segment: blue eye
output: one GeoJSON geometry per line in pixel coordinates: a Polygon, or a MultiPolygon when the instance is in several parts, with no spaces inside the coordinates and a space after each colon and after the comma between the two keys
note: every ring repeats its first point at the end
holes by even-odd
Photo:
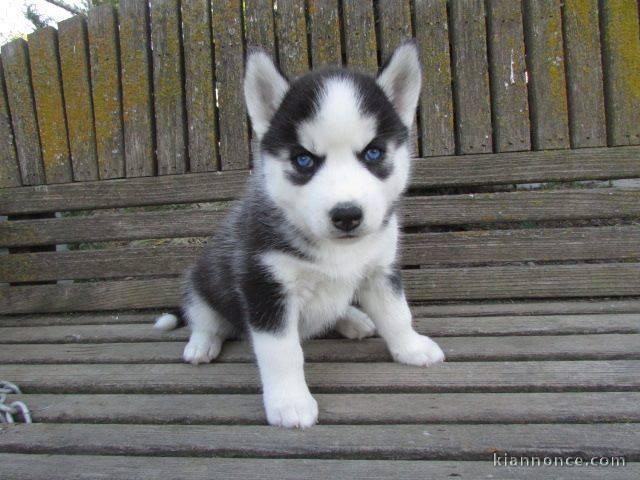
{"type": "Polygon", "coordinates": [[[296,156],[294,160],[297,167],[304,170],[307,170],[312,169],[315,163],[314,159],[309,155],[307,154],[301,154],[296,156]]]}
{"type": "Polygon", "coordinates": [[[379,161],[383,156],[383,151],[377,148],[373,147],[372,148],[368,148],[364,153],[364,160],[369,163],[373,163],[379,161]]]}

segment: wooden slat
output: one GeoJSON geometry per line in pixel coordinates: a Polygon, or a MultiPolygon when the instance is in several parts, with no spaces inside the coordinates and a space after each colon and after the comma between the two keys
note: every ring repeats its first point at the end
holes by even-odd
{"type": "Polygon", "coordinates": [[[342,13],[343,31],[345,42],[346,65],[350,68],[371,74],[375,72],[378,68],[375,23],[373,2],[370,0],[363,0],[355,2],[342,2],[342,13]]]}
{"type": "Polygon", "coordinates": [[[120,28],[119,32],[121,65],[124,138],[127,177],[149,176],[155,174],[155,158],[151,55],[148,0],[124,0],[119,3],[120,21],[120,28]]]}
{"type": "Polygon", "coordinates": [[[490,153],[493,147],[489,82],[486,41],[485,16],[484,2],[480,0],[461,0],[450,4],[450,23],[452,27],[452,52],[457,154],[490,153]]]}
{"type": "Polygon", "coordinates": [[[569,148],[570,143],[566,89],[560,0],[524,0],[524,28],[527,53],[527,66],[529,77],[529,94],[531,117],[532,147],[537,150],[569,148]]]}
{"type": "MultiPolygon", "coordinates": [[[[505,392],[525,391],[529,392],[600,391],[611,389],[618,391],[637,391],[640,387],[640,361],[632,360],[601,361],[447,362],[431,368],[412,367],[395,363],[306,363],[305,368],[306,378],[311,390],[319,392],[400,392],[404,393],[505,392]]],[[[1,365],[0,370],[1,377],[19,379],[23,393],[244,393],[258,393],[260,385],[259,375],[255,364],[209,364],[198,368],[185,364],[137,364],[103,365],[68,364],[64,365],[1,365]]]]}
{"type": "MultiPolygon", "coordinates": [[[[418,197],[405,198],[400,211],[400,221],[405,226],[434,225],[455,225],[552,220],[572,220],[598,218],[636,218],[640,213],[640,189],[601,189],[532,191],[461,195],[418,197]]],[[[224,215],[224,209],[184,209],[180,210],[117,214],[106,214],[94,216],[0,222],[0,246],[49,245],[59,243],[96,242],[110,240],[209,236],[214,232],[215,226],[224,215]]]]}
{"type": "Polygon", "coordinates": [[[81,16],[76,16],[58,23],[59,34],[58,38],[65,107],[74,180],[79,181],[97,180],[99,176],[97,158],[93,106],[91,88],[91,78],[86,19],[81,16]]]}
{"type": "Polygon", "coordinates": [[[612,0],[605,2],[600,2],[603,47],[602,56],[605,78],[604,76],[608,141],[609,145],[640,145],[640,77],[638,73],[640,69],[640,49],[638,3],[633,0],[612,0]]]}
{"type": "Polygon", "coordinates": [[[342,58],[340,23],[338,8],[338,0],[316,0],[307,3],[310,24],[311,44],[311,54],[312,68],[316,69],[331,66],[342,66],[342,58]]]}
{"type": "Polygon", "coordinates": [[[215,69],[216,87],[218,92],[219,132],[221,165],[223,170],[243,169],[249,167],[249,147],[247,119],[242,84],[239,80],[239,75],[243,70],[243,55],[242,6],[240,0],[218,0],[213,3],[212,27],[215,50],[215,69]]]}
{"type": "MultiPolygon", "coordinates": [[[[404,235],[401,241],[401,265],[432,265],[481,264],[501,262],[521,262],[593,260],[632,260],[640,257],[640,228],[631,226],[597,228],[478,231],[404,235]]],[[[11,283],[68,279],[114,278],[121,277],[182,274],[202,252],[203,246],[186,245],[180,246],[28,253],[0,256],[0,280],[11,283]]]]}
{"type": "Polygon", "coordinates": [[[16,152],[7,95],[4,78],[4,70],[1,57],[0,59],[0,188],[20,186],[21,184],[20,174],[16,152]]]}
{"type": "Polygon", "coordinates": [[[287,77],[292,78],[299,76],[307,72],[309,68],[309,60],[307,36],[307,28],[305,12],[305,0],[279,0],[276,12],[276,30],[279,55],[279,63],[281,68],[287,77]]]}
{"type": "Polygon", "coordinates": [[[415,33],[423,70],[422,87],[419,108],[419,129],[423,156],[428,157],[439,155],[451,155],[455,153],[454,123],[449,42],[449,33],[446,0],[417,0],[414,5],[415,13],[415,33]]]}
{"type": "MultiPolygon", "coordinates": [[[[68,318],[89,318],[79,322],[88,324],[75,324],[61,316],[44,316],[6,317],[1,320],[1,325],[6,325],[14,318],[14,327],[5,326],[1,330],[0,344],[33,344],[42,343],[65,344],[112,343],[187,341],[189,333],[187,329],[180,329],[167,333],[158,331],[152,328],[152,323],[159,313],[150,312],[141,314],[98,314],[74,316],[68,318]],[[41,319],[37,323],[31,319],[41,319]],[[121,323],[122,321],[139,323],[121,323]]],[[[419,315],[422,307],[414,307],[417,318],[413,319],[416,331],[434,337],[452,336],[456,337],[501,336],[525,335],[529,338],[534,335],[577,335],[635,334],[640,333],[640,325],[637,321],[637,313],[617,314],[605,313],[582,315],[535,315],[529,314],[518,316],[453,317],[447,316],[426,318],[419,315]]]]}
{"type": "MultiPolygon", "coordinates": [[[[437,340],[449,362],[473,361],[596,360],[640,359],[640,335],[620,334],[602,335],[465,337],[442,337],[437,340]]],[[[0,364],[54,364],[77,363],[105,364],[140,363],[181,363],[185,344],[184,339],[178,342],[71,344],[3,344],[0,354],[0,364]]],[[[305,343],[303,347],[306,362],[392,362],[391,356],[381,338],[358,341],[339,339],[315,340],[305,343]]],[[[230,362],[251,363],[255,361],[252,349],[247,342],[226,342],[216,363],[226,363],[230,362]]],[[[15,327],[10,330],[21,330],[15,327]]]]}
{"type": "Polygon", "coordinates": [[[62,83],[59,61],[57,32],[54,28],[49,26],[29,34],[29,48],[32,83],[34,95],[45,176],[47,183],[63,183],[72,181],[72,170],[68,142],[62,83]]]}
{"type": "Polygon", "coordinates": [[[116,12],[111,5],[102,5],[89,11],[88,22],[89,44],[92,88],[99,173],[101,179],[124,177],[125,173],[123,130],[120,79],[118,29],[116,12]]]}
{"type": "Polygon", "coordinates": [[[276,59],[274,13],[273,0],[245,0],[245,22],[244,26],[247,44],[249,46],[258,46],[265,50],[272,58],[276,59]]]}
{"type": "MultiPolygon", "coordinates": [[[[318,402],[322,424],[429,423],[541,423],[640,422],[640,412],[637,407],[640,400],[640,392],[561,393],[504,393],[482,394],[467,393],[413,394],[321,394],[314,396],[318,402]]],[[[80,395],[34,395],[11,397],[22,400],[29,406],[35,422],[60,423],[211,424],[266,424],[262,398],[258,395],[190,395],[128,395],[124,394],[80,395]]]]}
{"type": "Polygon", "coordinates": [[[180,5],[179,0],[154,0],[151,4],[151,35],[153,46],[153,78],[158,170],[159,175],[184,173],[188,170],[186,120],[183,89],[183,64],[181,40],[180,5]]]}
{"type": "MultiPolygon", "coordinates": [[[[13,473],[18,480],[87,480],[87,472],[107,472],[121,480],[136,480],[140,478],[162,478],[166,480],[209,480],[212,471],[224,478],[251,478],[287,480],[297,480],[301,478],[312,480],[324,480],[328,478],[352,478],[412,480],[416,478],[447,478],[459,476],[466,478],[493,478],[496,468],[491,461],[402,461],[370,460],[252,459],[204,458],[158,457],[67,455],[0,454],[0,460],[5,468],[13,473]]],[[[558,471],[553,468],[529,468],[501,466],[500,473],[523,480],[557,480],[558,471]]],[[[603,471],[597,468],[563,468],[562,477],[568,480],[601,480],[603,471]]],[[[611,480],[623,480],[640,475],[640,465],[629,462],[624,468],[607,468],[607,477],[611,480]]]]}
{"type": "Polygon", "coordinates": [[[17,39],[1,47],[4,75],[11,118],[18,161],[23,185],[36,185],[45,183],[45,177],[40,146],[37,121],[29,68],[29,56],[26,42],[22,39],[17,39]]]}
{"type": "MultiPolygon", "coordinates": [[[[412,188],[435,188],[447,186],[467,186],[555,181],[590,180],[640,177],[640,148],[636,147],[607,148],[536,152],[517,152],[487,155],[468,155],[452,157],[435,157],[413,160],[412,188]]],[[[82,184],[52,185],[45,189],[30,187],[8,190],[0,190],[0,214],[18,214],[72,210],[215,201],[232,199],[239,195],[248,175],[247,171],[228,172],[178,176],[105,181],[82,184]]]]}
{"type": "Polygon", "coordinates": [[[498,152],[525,150],[530,150],[530,133],[526,70],[521,3],[510,0],[489,0],[487,4],[487,35],[490,66],[492,114],[494,141],[494,150],[498,152]]]}
{"type": "MultiPolygon", "coordinates": [[[[529,267],[516,266],[405,270],[403,276],[407,297],[414,301],[498,299],[518,298],[599,297],[637,295],[640,288],[640,265],[633,263],[608,264],[552,265],[529,267]]],[[[3,287],[0,299],[0,313],[7,314],[132,309],[177,307],[180,302],[180,279],[175,278],[165,279],[116,281],[33,286],[3,287]]]]}
{"type": "Polygon", "coordinates": [[[392,53],[402,41],[412,38],[412,30],[411,7],[409,0],[398,0],[394,1],[379,1],[374,3],[376,9],[376,13],[378,26],[378,45],[382,62],[386,61],[390,57],[392,53]]]}
{"type": "Polygon", "coordinates": [[[565,0],[562,6],[563,31],[565,46],[570,131],[572,148],[597,147],[607,145],[605,117],[598,6],[598,0],[565,0]]]}

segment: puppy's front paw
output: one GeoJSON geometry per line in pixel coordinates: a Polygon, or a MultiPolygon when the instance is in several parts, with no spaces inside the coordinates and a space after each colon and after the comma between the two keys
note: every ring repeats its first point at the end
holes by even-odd
{"type": "Polygon", "coordinates": [[[289,428],[306,428],[312,426],[317,422],[318,412],[318,406],[316,401],[308,390],[305,392],[292,393],[281,395],[269,395],[265,394],[264,400],[267,419],[269,424],[289,428]]]}
{"type": "Polygon", "coordinates": [[[419,366],[429,366],[433,364],[439,363],[444,361],[445,357],[444,353],[440,347],[432,340],[428,337],[416,333],[406,340],[390,349],[394,360],[400,363],[419,366]]]}
{"type": "Polygon", "coordinates": [[[193,332],[188,343],[185,348],[183,354],[183,358],[185,362],[195,365],[202,363],[209,363],[219,355],[221,349],[222,343],[221,339],[217,336],[213,336],[197,332],[193,332]]]}

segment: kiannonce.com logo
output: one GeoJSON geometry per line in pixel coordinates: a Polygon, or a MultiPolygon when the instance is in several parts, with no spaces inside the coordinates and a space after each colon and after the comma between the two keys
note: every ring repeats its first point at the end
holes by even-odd
{"type": "Polygon", "coordinates": [[[623,456],[598,456],[590,457],[568,456],[531,456],[511,455],[506,452],[500,454],[493,452],[493,466],[498,467],[502,466],[509,467],[541,467],[545,466],[558,467],[624,467],[627,459],[623,456]]]}

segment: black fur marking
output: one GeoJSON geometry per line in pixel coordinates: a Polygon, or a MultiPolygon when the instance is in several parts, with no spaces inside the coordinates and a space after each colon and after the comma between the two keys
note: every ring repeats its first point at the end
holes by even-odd
{"type": "Polygon", "coordinates": [[[403,287],[401,271],[398,267],[394,265],[391,272],[387,274],[387,279],[396,295],[400,295],[403,291],[403,287]]]}

